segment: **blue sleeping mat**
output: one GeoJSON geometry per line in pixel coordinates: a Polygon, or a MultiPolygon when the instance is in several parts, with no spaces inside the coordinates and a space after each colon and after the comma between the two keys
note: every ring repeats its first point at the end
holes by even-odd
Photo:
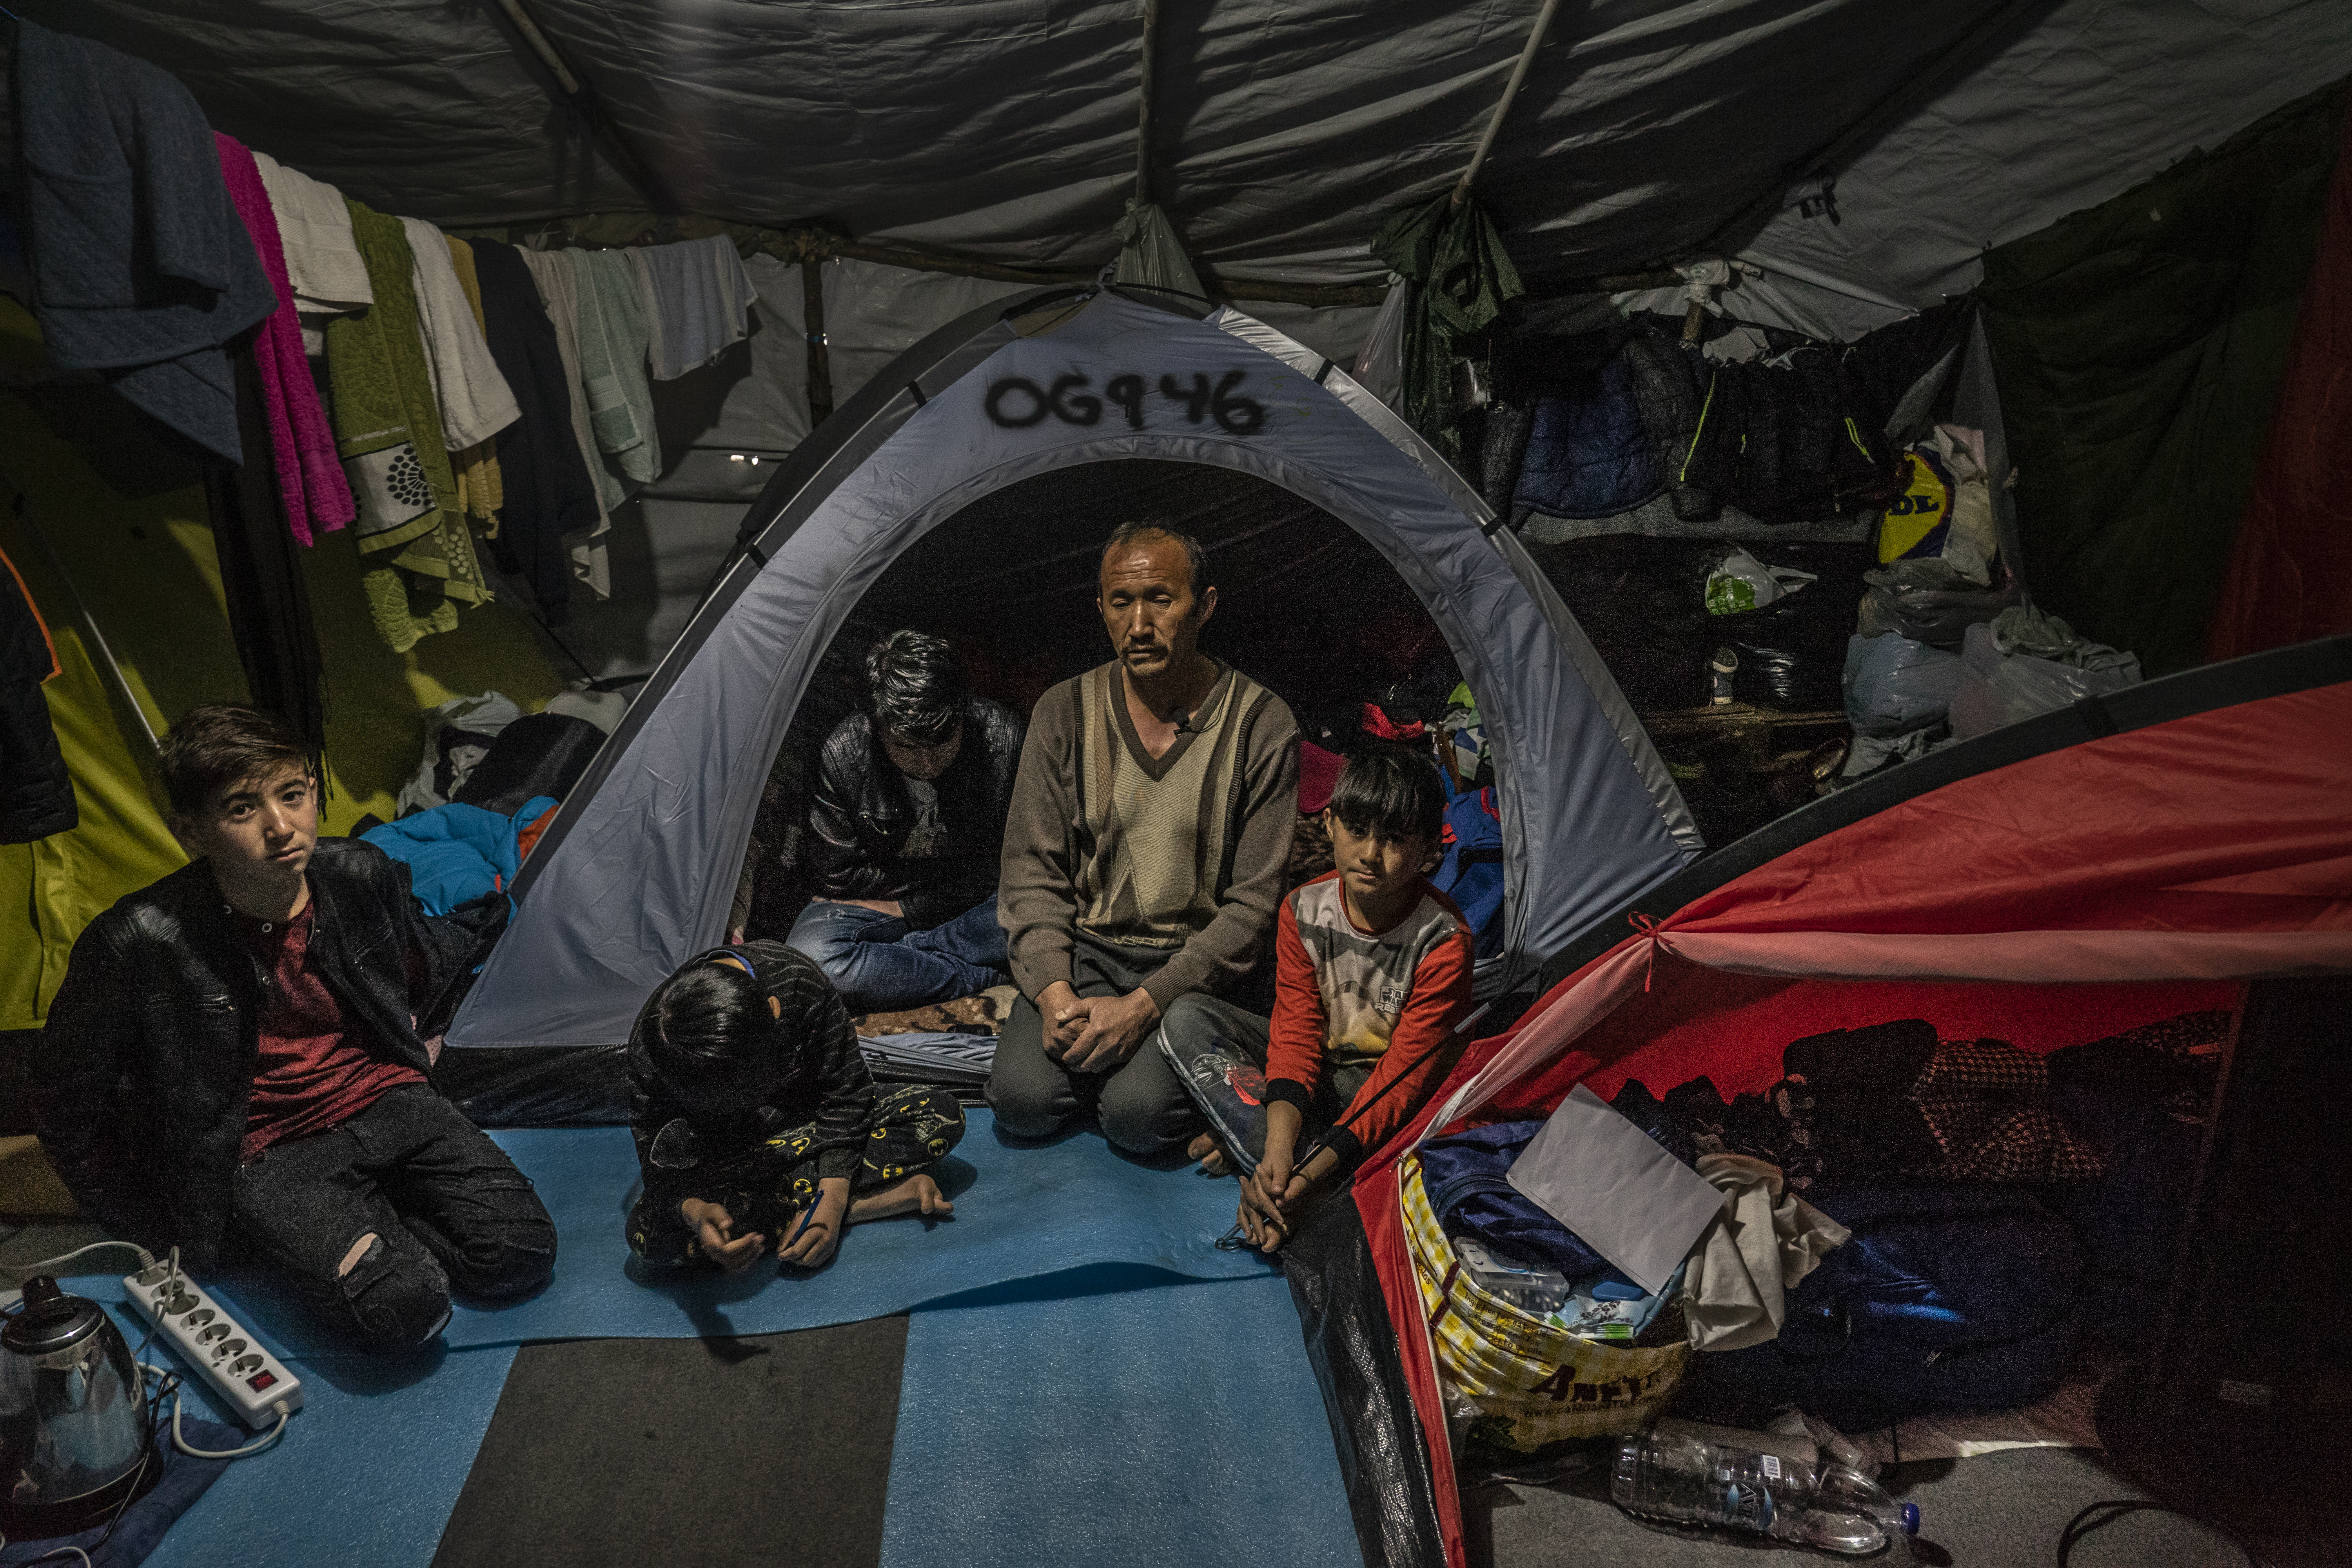
{"type": "Polygon", "coordinates": [[[882,1568],[1163,1568],[1166,1563],[1282,1564],[1286,1568],[1359,1568],[1361,1559],[1323,1405],[1286,1282],[1276,1274],[1228,1281],[1145,1283],[1133,1270],[1089,1271],[1110,1293],[1003,1300],[1019,1290],[984,1293],[975,1305],[916,1310],[909,1324],[881,1556],[882,1568]]]}
{"type": "MultiPolygon", "coordinates": [[[[998,1141],[989,1111],[972,1110],[965,1140],[937,1173],[957,1205],[953,1218],[929,1226],[909,1217],[852,1227],[831,1265],[813,1278],[783,1278],[772,1264],[736,1276],[643,1269],[628,1253],[623,1225],[639,1182],[630,1133],[620,1128],[511,1130],[491,1134],[535,1183],[560,1231],[556,1279],[536,1298],[494,1311],[458,1307],[444,1335],[451,1349],[557,1339],[756,1334],[864,1321],[975,1289],[1098,1264],[1140,1265],[1191,1278],[1266,1277],[1271,1266],[1246,1254],[1217,1251],[1213,1241],[1233,1224],[1236,1185],[1184,1170],[1155,1170],[1118,1156],[1091,1131],[1072,1132],[1043,1147],[1013,1148],[998,1141]]],[[[291,1294],[265,1278],[232,1271],[199,1280],[287,1359],[343,1352],[291,1294]]]]}
{"type": "MultiPolygon", "coordinates": [[[[436,1347],[392,1357],[346,1353],[317,1358],[285,1358],[303,1384],[304,1402],[277,1446],[228,1466],[145,1559],[148,1568],[419,1568],[431,1560],[491,1419],[516,1352],[510,1345],[453,1352],[436,1347]]],[[[119,1275],[74,1277],[73,1293],[105,1301],[134,1349],[147,1334],[146,1323],[124,1303],[119,1275]]],[[[217,1421],[243,1435],[234,1417],[196,1378],[183,1385],[185,1414],[217,1421]]],[[[178,1366],[159,1339],[143,1359],[160,1367],[178,1366]]]]}

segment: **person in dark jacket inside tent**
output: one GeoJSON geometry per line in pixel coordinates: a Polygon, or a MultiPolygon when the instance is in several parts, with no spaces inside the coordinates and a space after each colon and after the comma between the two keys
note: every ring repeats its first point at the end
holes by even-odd
{"type": "Polygon", "coordinates": [[[247,707],[211,704],[192,710],[173,725],[161,756],[172,831],[193,862],[111,906],[80,933],[43,1032],[47,1074],[32,1107],[44,1150],[84,1210],[114,1234],[159,1253],[173,1246],[199,1276],[227,1252],[251,1256],[287,1278],[319,1316],[346,1337],[373,1351],[404,1348],[436,1338],[457,1297],[498,1303],[535,1291],[552,1276],[557,1234],[529,1178],[426,1080],[431,1058],[416,1020],[471,948],[463,930],[422,915],[404,867],[364,841],[318,837],[319,763],[282,720],[247,707]]]}
{"type": "Polygon", "coordinates": [[[793,925],[785,944],[812,958],[853,1015],[918,1006],[974,994],[1008,981],[1006,946],[994,897],[1001,847],[1025,727],[1012,709],[967,692],[955,656],[943,638],[903,629],[877,641],[866,658],[867,709],[843,721],[822,748],[811,809],[806,866],[820,892],[793,925]]]}

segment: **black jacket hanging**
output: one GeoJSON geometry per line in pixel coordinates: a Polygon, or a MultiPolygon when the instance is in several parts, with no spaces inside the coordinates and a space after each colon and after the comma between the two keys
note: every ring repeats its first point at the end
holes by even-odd
{"type": "Polygon", "coordinates": [[[505,493],[499,533],[490,543],[501,569],[525,581],[545,623],[557,626],[566,620],[572,574],[563,535],[590,529],[597,521],[594,486],[572,430],[571,395],[553,330],[530,272],[513,247],[487,239],[473,243],[488,346],[520,409],[522,416],[497,437],[505,493]]]}
{"type": "Polygon", "coordinates": [[[302,569],[279,495],[249,335],[231,347],[236,413],[247,460],[242,465],[207,464],[206,498],[228,618],[252,703],[280,716],[313,752],[323,748],[325,729],[323,672],[302,569]]]}

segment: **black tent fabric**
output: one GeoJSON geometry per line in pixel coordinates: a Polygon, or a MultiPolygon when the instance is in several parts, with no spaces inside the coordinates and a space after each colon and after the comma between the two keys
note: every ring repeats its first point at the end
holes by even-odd
{"type": "Polygon", "coordinates": [[[2035,601],[2095,639],[2137,652],[2147,673],[2163,674],[2198,663],[2291,345],[2299,303],[2316,253],[2324,198],[2336,159],[2347,89],[2341,83],[2270,115],[2210,153],[2193,154],[2153,181],[1987,254],[1982,298],[2017,477],[2017,506],[2035,601]]]}

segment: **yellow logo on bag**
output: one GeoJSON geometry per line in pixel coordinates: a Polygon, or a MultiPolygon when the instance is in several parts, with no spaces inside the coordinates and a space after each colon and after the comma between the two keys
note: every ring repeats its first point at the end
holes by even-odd
{"type": "Polygon", "coordinates": [[[1905,454],[1904,490],[1887,507],[1880,521],[1876,560],[1883,564],[1906,557],[1936,557],[1941,554],[1951,513],[1954,481],[1933,452],[1916,448],[1905,454]]]}

